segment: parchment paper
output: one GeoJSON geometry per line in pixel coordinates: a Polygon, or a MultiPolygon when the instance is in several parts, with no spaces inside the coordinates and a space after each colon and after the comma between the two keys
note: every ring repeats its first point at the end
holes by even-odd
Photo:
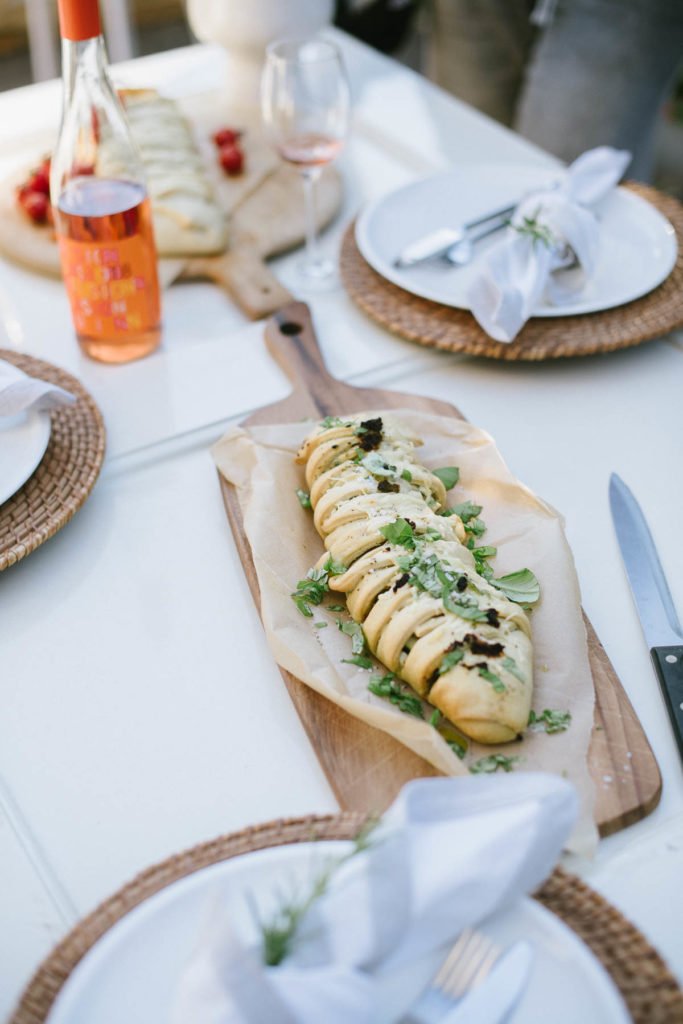
{"type": "MultiPolygon", "coordinates": [[[[478,543],[498,546],[498,554],[490,561],[497,577],[528,566],[541,582],[541,600],[530,615],[534,653],[534,694],[532,706],[539,715],[545,708],[571,712],[571,725],[565,733],[526,732],[523,741],[495,747],[471,743],[465,761],[459,760],[433,726],[403,712],[366,690],[371,673],[340,661],[351,656],[350,639],[336,628],[336,614],[314,607],[312,620],[302,616],[289,595],[325,549],[314,527],[311,512],[302,509],[294,491],[305,486],[303,468],[294,464],[294,456],[312,423],[232,428],[211,451],[222,475],[236,487],[260,585],[262,620],[271,649],[279,665],[360,719],[387,732],[447,775],[467,774],[472,761],[496,752],[520,758],[519,769],[552,771],[572,781],[580,796],[581,814],[568,849],[590,855],[598,839],[593,819],[594,788],[586,764],[593,719],[594,694],[576,572],[560,515],[512,476],[489,435],[464,421],[405,410],[380,413],[409,427],[426,442],[417,455],[427,467],[454,465],[460,467],[460,482],[449,494],[450,505],[469,499],[480,505],[487,531],[478,543]],[[325,621],[328,628],[316,628],[313,623],[325,621]]],[[[344,604],[343,594],[331,603],[344,604]]]]}

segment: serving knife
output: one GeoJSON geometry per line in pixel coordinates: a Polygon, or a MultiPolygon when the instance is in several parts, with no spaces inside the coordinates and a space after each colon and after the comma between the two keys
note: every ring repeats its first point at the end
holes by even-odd
{"type": "Polygon", "coordinates": [[[641,624],[659,682],[681,756],[683,759],[683,634],[664,573],[648,526],[638,503],[630,490],[617,474],[612,474],[609,486],[609,501],[614,525],[641,624]]]}

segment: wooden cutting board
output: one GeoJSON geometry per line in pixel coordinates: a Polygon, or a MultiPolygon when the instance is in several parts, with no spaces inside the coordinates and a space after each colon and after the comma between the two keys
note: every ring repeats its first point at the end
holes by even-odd
{"type": "MultiPolygon", "coordinates": [[[[227,291],[247,316],[256,319],[270,314],[292,300],[292,296],[271,272],[266,260],[301,245],[305,237],[305,212],[303,187],[298,170],[280,162],[250,114],[251,122],[244,135],[246,173],[233,178],[225,177],[218,167],[210,134],[227,121],[216,94],[205,94],[183,101],[181,108],[193,125],[195,138],[213,182],[217,200],[228,218],[229,240],[227,251],[215,255],[187,257],[162,257],[159,262],[160,278],[164,287],[177,279],[209,279],[227,291]]],[[[37,148],[35,160],[23,171],[0,182],[0,253],[38,273],[59,277],[61,273],[58,250],[51,227],[34,225],[19,208],[15,200],[15,187],[26,179],[31,166],[40,163],[41,150],[37,148]]],[[[333,166],[323,171],[316,188],[316,219],[319,230],[329,224],[339,211],[343,194],[341,177],[333,166]]],[[[51,147],[47,139],[42,154],[49,153],[51,147]]],[[[245,119],[237,117],[232,123],[242,125],[245,119]]]]}
{"type": "MultiPolygon", "coordinates": [[[[284,670],[280,672],[333,791],[343,810],[381,811],[390,804],[404,783],[412,778],[437,775],[437,770],[391,737],[353,717],[284,670]]],[[[647,816],[659,803],[662,784],[657,762],[631,704],[591,624],[586,617],[589,653],[596,695],[594,729],[589,754],[589,768],[596,785],[596,822],[603,837],[647,816]]],[[[374,408],[410,408],[436,414],[464,418],[452,405],[439,400],[377,389],[356,388],[340,382],[327,373],[315,337],[307,305],[294,302],[277,313],[266,326],[266,346],[292,382],[293,391],[287,398],[257,411],[245,421],[245,425],[282,423],[356,412],[374,408]]],[[[235,489],[219,475],[225,507],[251,592],[258,608],[260,604],[259,587],[235,489]]]]}

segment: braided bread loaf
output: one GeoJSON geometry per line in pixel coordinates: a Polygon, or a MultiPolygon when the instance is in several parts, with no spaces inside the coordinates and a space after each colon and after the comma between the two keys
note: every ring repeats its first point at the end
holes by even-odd
{"type": "Polygon", "coordinates": [[[461,518],[446,511],[446,491],[441,479],[415,460],[414,449],[423,442],[402,430],[398,424],[377,418],[348,417],[343,421],[329,418],[304,441],[296,460],[304,465],[316,527],[328,552],[319,562],[321,567],[330,557],[345,570],[329,577],[329,588],[344,593],[351,617],[361,625],[369,649],[395,675],[406,682],[468,736],[482,743],[502,743],[515,739],[527,725],[532,693],[532,656],[529,621],[524,611],[476,571],[474,557],[465,544],[466,530],[461,518]]]}

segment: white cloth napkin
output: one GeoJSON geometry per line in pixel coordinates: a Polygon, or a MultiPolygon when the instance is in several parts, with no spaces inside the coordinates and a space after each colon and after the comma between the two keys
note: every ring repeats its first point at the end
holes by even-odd
{"type": "Polygon", "coordinates": [[[621,178],[631,158],[631,154],[608,147],[599,147],[583,154],[567,169],[558,187],[526,197],[516,210],[504,239],[489,251],[479,274],[471,284],[468,295],[471,311],[486,333],[498,341],[509,342],[514,339],[541,299],[558,306],[573,300],[594,273],[600,250],[599,221],[591,208],[608,195],[621,178]],[[530,234],[517,230],[525,225],[525,218],[536,222],[547,234],[547,241],[534,239],[530,234]],[[570,246],[578,262],[573,269],[557,269],[566,245],[570,246]]]}
{"type": "Polygon", "coordinates": [[[58,386],[28,375],[5,360],[0,360],[0,417],[16,415],[21,412],[33,408],[44,410],[52,409],[60,405],[73,403],[76,399],[71,393],[58,386]]]}
{"type": "MultiPolygon", "coordinates": [[[[538,773],[517,773],[507,776],[418,780],[407,784],[374,833],[369,848],[348,859],[333,876],[329,890],[305,913],[292,952],[278,967],[263,966],[259,932],[232,925],[236,914],[227,912],[229,893],[217,891],[210,915],[192,958],[180,977],[171,1019],[174,1024],[382,1024],[398,1020],[426,985],[458,934],[537,886],[550,874],[576,817],[577,801],[573,788],[559,777],[538,773]]],[[[265,877],[264,890],[279,884],[265,877]]]]}

